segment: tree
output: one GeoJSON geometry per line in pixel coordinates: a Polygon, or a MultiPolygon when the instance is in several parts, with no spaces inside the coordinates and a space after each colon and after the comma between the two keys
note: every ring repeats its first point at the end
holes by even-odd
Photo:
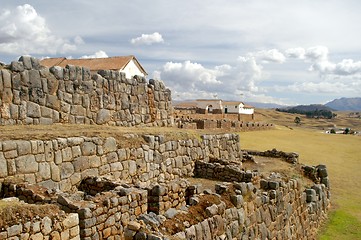
{"type": "Polygon", "coordinates": [[[302,124],[301,123],[301,118],[297,116],[296,116],[294,120],[294,122],[298,125],[302,124]]]}

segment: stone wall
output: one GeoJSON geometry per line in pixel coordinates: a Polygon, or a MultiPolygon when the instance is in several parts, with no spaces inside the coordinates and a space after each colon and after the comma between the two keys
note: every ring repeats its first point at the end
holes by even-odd
{"type": "Polygon", "coordinates": [[[78,213],[79,217],[80,235],[81,239],[87,240],[94,239],[105,239],[117,237],[119,239],[124,239],[125,228],[127,227],[129,222],[134,220],[142,214],[147,212],[147,191],[142,189],[118,187],[114,191],[99,193],[93,198],[81,202],[77,201],[69,201],[70,208],[78,213]]]}
{"type": "Polygon", "coordinates": [[[178,128],[191,129],[220,129],[236,131],[245,131],[264,130],[273,129],[274,125],[273,124],[258,122],[246,122],[234,120],[224,119],[220,120],[206,119],[193,119],[179,118],[175,121],[178,128]]]}
{"type": "MultiPolygon", "coordinates": [[[[34,218],[29,221],[27,221],[9,226],[1,226],[0,233],[0,239],[33,239],[42,240],[51,239],[58,240],[62,239],[71,240],[80,240],[80,234],[79,221],[78,214],[72,213],[67,214],[63,213],[52,218],[48,216],[42,218],[38,216],[34,218]]],[[[28,204],[22,203],[25,208],[30,205],[28,204]]]]}
{"type": "Polygon", "coordinates": [[[240,149],[239,138],[238,134],[225,134],[221,135],[203,135],[201,139],[177,140],[165,140],[164,136],[144,135],[146,143],[136,147],[119,147],[115,139],[111,137],[104,139],[97,137],[79,137],[59,138],[52,140],[16,140],[0,141],[0,182],[7,180],[17,182],[27,182],[61,190],[68,191],[79,185],[83,179],[89,176],[105,176],[112,179],[147,187],[152,182],[162,183],[182,177],[192,176],[194,167],[195,161],[200,160],[208,161],[210,157],[240,161],[242,155],[240,149]]]}
{"type": "Polygon", "coordinates": [[[298,159],[299,157],[298,153],[293,152],[289,152],[279,151],[277,149],[274,149],[265,151],[247,150],[243,150],[244,154],[246,155],[259,156],[275,158],[279,158],[289,163],[293,163],[294,164],[298,163],[298,159]]]}
{"type": "Polygon", "coordinates": [[[229,208],[225,210],[218,206],[211,206],[212,210],[207,211],[211,216],[203,221],[191,226],[183,231],[173,235],[178,239],[197,239],[195,240],[207,239],[302,239],[306,240],[311,239],[316,239],[317,230],[326,218],[330,202],[327,188],[323,185],[317,185],[313,186],[318,190],[313,193],[313,199],[307,198],[306,191],[302,188],[301,183],[295,180],[291,180],[288,182],[280,182],[276,189],[269,189],[265,191],[257,191],[251,199],[248,192],[239,192],[239,195],[233,195],[235,207],[229,208]]]}
{"type": "Polygon", "coordinates": [[[157,214],[164,214],[168,209],[172,208],[179,209],[186,206],[186,191],[189,184],[187,181],[181,180],[176,181],[172,181],[165,184],[156,184],[148,188],[148,211],[153,212],[157,214]]]}
{"type": "Polygon", "coordinates": [[[22,56],[18,62],[14,61],[5,69],[0,69],[0,125],[69,123],[74,124],[105,124],[123,126],[145,125],[150,126],[167,126],[173,124],[171,97],[171,93],[161,81],[149,80],[149,84],[144,78],[136,76],[131,79],[126,79],[124,74],[115,71],[103,70],[94,75],[91,74],[89,69],[77,66],[68,66],[64,68],[57,67],[47,68],[40,65],[38,59],[22,56]]]}
{"type": "Polygon", "coordinates": [[[204,178],[209,179],[216,179],[222,181],[233,182],[231,181],[242,182],[251,182],[254,177],[258,176],[258,172],[255,172],[248,170],[247,171],[240,169],[240,165],[225,163],[227,164],[216,162],[207,162],[200,160],[195,162],[194,177],[204,178]]]}
{"type": "Polygon", "coordinates": [[[256,114],[246,114],[226,113],[220,113],[222,112],[214,113],[205,113],[205,110],[201,111],[199,111],[196,109],[180,109],[179,107],[175,106],[174,107],[174,114],[175,118],[192,119],[204,119],[215,120],[224,119],[232,121],[255,122],[254,121],[256,120],[255,115],[256,114]]]}

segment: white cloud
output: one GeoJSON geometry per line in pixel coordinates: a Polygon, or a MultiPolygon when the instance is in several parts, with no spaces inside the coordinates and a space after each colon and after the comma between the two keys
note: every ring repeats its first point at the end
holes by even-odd
{"type": "MultiPolygon", "coordinates": [[[[317,46],[306,49],[300,47],[287,49],[284,55],[280,50],[274,49],[248,53],[244,56],[240,56],[234,61],[232,65],[226,64],[221,65],[211,68],[207,68],[198,63],[192,63],[191,61],[179,62],[169,62],[165,64],[161,70],[155,72],[156,76],[167,81],[167,84],[177,96],[184,98],[211,97],[215,94],[224,99],[239,99],[240,95],[247,97],[246,101],[255,101],[270,102],[282,104],[286,104],[288,100],[274,97],[278,92],[284,95],[301,94],[354,94],[361,91],[361,61],[354,61],[351,59],[344,59],[338,63],[334,63],[329,60],[329,52],[327,47],[321,46],[317,46]],[[272,85],[266,84],[268,80],[276,78],[266,64],[270,62],[279,63],[279,74],[286,72],[287,65],[285,64],[288,59],[295,59],[293,65],[298,59],[299,64],[310,64],[309,71],[318,73],[322,78],[309,77],[309,79],[299,79],[296,74],[281,85],[276,83],[272,85]]],[[[304,68],[304,74],[308,68],[304,68]]]]}
{"type": "Polygon", "coordinates": [[[343,59],[342,61],[336,64],[334,69],[333,73],[337,75],[350,75],[361,74],[361,61],[354,62],[354,60],[350,59],[343,59]]]}
{"type": "Polygon", "coordinates": [[[337,78],[345,76],[356,76],[361,82],[361,61],[355,61],[352,59],[344,59],[337,63],[331,62],[329,59],[329,51],[327,47],[323,46],[319,46],[313,47],[307,49],[305,56],[305,62],[311,62],[312,64],[309,69],[311,71],[315,71],[319,73],[323,78],[337,78]]]}
{"type": "Polygon", "coordinates": [[[235,74],[236,79],[238,79],[239,83],[240,84],[236,87],[239,89],[243,91],[247,91],[256,92],[260,89],[256,86],[256,82],[257,82],[262,79],[263,75],[262,71],[263,67],[257,63],[255,58],[251,56],[244,57],[240,56],[239,55],[236,67],[233,74],[235,74]]]}
{"type": "Polygon", "coordinates": [[[220,89],[222,82],[218,79],[225,74],[221,69],[227,69],[227,66],[221,66],[211,69],[206,68],[200,64],[189,61],[182,62],[168,62],[164,64],[161,70],[153,72],[153,76],[159,79],[163,79],[167,80],[167,86],[169,86],[173,92],[173,96],[181,95],[181,98],[185,99],[188,98],[198,98],[207,96],[210,97],[220,89]]]}
{"type": "Polygon", "coordinates": [[[221,73],[220,71],[208,69],[204,68],[201,64],[193,63],[189,61],[184,61],[186,62],[180,63],[167,62],[163,67],[163,72],[161,73],[168,76],[171,75],[174,77],[177,75],[183,79],[182,82],[188,82],[192,85],[206,85],[210,84],[212,85],[216,84],[216,85],[221,83],[217,78],[221,73]]]}
{"type": "Polygon", "coordinates": [[[271,49],[269,50],[265,50],[254,53],[251,54],[257,58],[266,63],[270,62],[281,63],[285,62],[286,58],[279,50],[275,49],[271,49]]]}
{"type": "Polygon", "coordinates": [[[160,71],[155,71],[152,75],[156,78],[161,78],[167,80],[167,85],[174,91],[175,95],[180,95],[184,98],[192,96],[196,98],[205,97],[211,97],[217,93],[219,98],[230,99],[239,99],[240,94],[261,92],[256,83],[261,80],[264,76],[262,72],[262,66],[258,64],[253,56],[249,55],[245,57],[240,56],[234,63],[233,66],[226,64],[220,65],[213,68],[207,68],[198,63],[192,63],[191,61],[177,62],[169,62],[164,65],[160,71]]]}
{"type": "Polygon", "coordinates": [[[327,47],[323,46],[314,46],[316,47],[311,47],[306,50],[305,57],[310,60],[312,61],[316,61],[318,62],[323,61],[327,61],[328,59],[328,53],[329,51],[327,47]]]}
{"type": "Polygon", "coordinates": [[[292,58],[300,59],[304,59],[305,58],[305,54],[306,52],[304,48],[298,47],[296,48],[291,48],[286,50],[285,52],[287,57],[292,58]]]}
{"type": "Polygon", "coordinates": [[[139,37],[131,39],[131,43],[134,45],[151,45],[155,43],[164,43],[164,40],[161,34],[157,32],[152,33],[154,34],[143,34],[139,37]]]}
{"type": "Polygon", "coordinates": [[[106,58],[109,56],[103,51],[101,50],[96,52],[92,55],[85,55],[79,58],[106,58]]]}
{"type": "Polygon", "coordinates": [[[74,51],[76,48],[76,44],[82,41],[80,37],[76,37],[75,41],[73,42],[54,36],[48,27],[44,18],[37,14],[36,10],[30,4],[23,4],[25,5],[18,6],[13,10],[5,9],[0,15],[0,52],[14,54],[49,54],[64,53],[74,51]]]}
{"type": "Polygon", "coordinates": [[[281,105],[287,105],[294,104],[288,101],[290,100],[275,97],[269,96],[262,93],[259,93],[255,94],[251,92],[247,92],[242,95],[244,95],[242,101],[249,102],[254,102],[269,103],[273,103],[281,105]]]}

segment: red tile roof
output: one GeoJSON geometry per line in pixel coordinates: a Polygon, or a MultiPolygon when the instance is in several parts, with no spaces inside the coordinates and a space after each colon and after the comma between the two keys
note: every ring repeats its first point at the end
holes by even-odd
{"type": "Polygon", "coordinates": [[[47,58],[40,61],[41,65],[48,67],[58,66],[63,67],[67,65],[72,65],[86,67],[92,71],[105,70],[121,70],[125,68],[128,63],[133,59],[140,71],[147,75],[146,71],[144,69],[136,58],[132,55],[129,56],[120,56],[104,58],[95,58],[73,59],[68,59],[63,57],[61,58],[47,58]]]}

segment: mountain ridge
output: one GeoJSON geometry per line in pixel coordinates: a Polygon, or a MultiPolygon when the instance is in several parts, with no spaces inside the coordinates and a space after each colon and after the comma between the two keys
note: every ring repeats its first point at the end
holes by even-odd
{"type": "Polygon", "coordinates": [[[361,111],[361,97],[350,98],[342,97],[344,98],[336,99],[335,99],[325,104],[324,105],[338,111],[361,111]]]}

